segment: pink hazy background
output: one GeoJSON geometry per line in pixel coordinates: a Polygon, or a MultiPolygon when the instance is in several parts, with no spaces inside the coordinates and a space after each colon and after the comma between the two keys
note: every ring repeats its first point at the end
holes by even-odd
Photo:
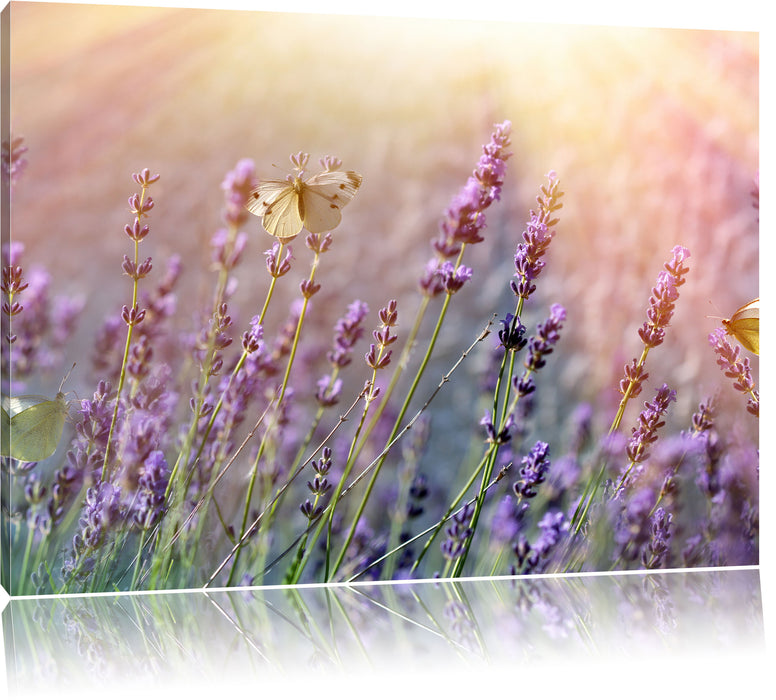
{"type": "MultiPolygon", "coordinates": [[[[664,380],[680,392],[669,422],[684,428],[696,404],[719,385],[747,432],[757,435],[757,426],[716,366],[706,335],[719,323],[707,315],[726,315],[758,295],[758,224],[750,193],[758,170],[758,36],[753,33],[357,17],[229,11],[11,3],[11,130],[26,139],[28,166],[13,195],[12,236],[26,245],[25,262],[46,265],[54,279],[54,291],[84,294],[88,303],[68,365],[86,353],[102,320],[128,302],[130,282],[119,273],[122,255],[130,250],[122,228],[128,221],[127,198],[135,189],[129,175],[145,166],[162,176],[152,193],[156,203],[145,248],[159,272],[170,253],[182,253],[185,267],[180,312],[187,321],[211,284],[208,241],[220,224],[221,180],[241,157],[253,158],[260,175],[275,176],[294,151],[336,155],[365,178],[362,188],[346,211],[321,279],[325,287],[316,299],[320,336],[329,341],[332,323],[355,297],[368,301],[373,315],[390,298],[397,298],[407,327],[417,305],[416,285],[441,213],[469,175],[495,122],[513,121],[512,153],[502,201],[489,210],[485,242],[471,249],[472,282],[457,299],[429,383],[435,384],[494,312],[502,316],[515,305],[508,287],[514,250],[546,172],[556,170],[565,193],[556,237],[525,320],[531,329],[556,301],[569,310],[563,337],[542,381],[557,388],[555,397],[543,398],[545,417],[559,425],[577,399],[611,407],[623,364],[641,352],[638,334],[654,281],[675,244],[691,249],[690,271],[664,345],[650,353],[645,401],[664,380]]],[[[268,281],[262,254],[272,241],[254,219],[247,225],[253,235],[240,270],[239,304],[244,325],[263,300],[268,281]]],[[[471,385],[464,382],[450,389],[450,403],[470,401],[471,385]]],[[[303,243],[294,243],[300,276],[308,267],[303,243]]],[[[280,323],[288,305],[279,303],[274,323],[280,323]]],[[[288,285],[287,301],[297,295],[296,283],[288,285]]]]}

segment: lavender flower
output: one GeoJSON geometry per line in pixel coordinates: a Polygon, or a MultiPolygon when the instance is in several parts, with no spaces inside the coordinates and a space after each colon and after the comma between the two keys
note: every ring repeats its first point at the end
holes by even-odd
{"type": "Polygon", "coordinates": [[[286,255],[282,261],[278,259],[282,243],[276,240],[271,248],[265,251],[266,263],[267,269],[272,277],[278,278],[286,274],[291,268],[291,261],[293,258],[291,245],[286,246],[286,255]]]}
{"type": "Polygon", "coordinates": [[[161,519],[165,510],[165,492],[169,481],[170,471],[163,453],[159,450],[152,450],[144,461],[141,474],[138,480],[138,492],[135,500],[133,516],[136,523],[144,530],[150,529],[153,525],[161,519]]]}
{"type": "Polygon", "coordinates": [[[260,316],[254,316],[251,321],[251,328],[242,335],[242,347],[244,352],[249,355],[258,351],[263,347],[263,328],[260,322],[260,316]]]}
{"type": "Polygon", "coordinates": [[[516,495],[520,498],[532,498],[537,495],[536,486],[544,482],[546,474],[550,467],[549,452],[549,444],[538,440],[529,454],[522,458],[521,462],[523,466],[519,469],[520,480],[514,483],[513,488],[516,495]]]}
{"type": "Polygon", "coordinates": [[[510,495],[505,495],[498,503],[495,509],[491,523],[490,532],[490,540],[492,544],[503,545],[512,542],[519,533],[523,516],[528,507],[528,503],[521,503],[510,495]]]}
{"type": "Polygon", "coordinates": [[[423,273],[419,281],[419,286],[422,293],[426,296],[432,298],[438,295],[445,289],[444,280],[440,272],[440,261],[436,258],[432,258],[426,265],[423,273]]]}
{"type": "Polygon", "coordinates": [[[553,304],[551,308],[551,315],[543,322],[538,325],[536,335],[530,338],[528,342],[528,352],[524,364],[526,370],[522,375],[513,377],[512,381],[519,397],[527,397],[535,391],[535,383],[532,375],[546,364],[544,357],[552,353],[554,344],[559,340],[559,332],[566,317],[566,310],[560,304],[553,304]]]}
{"type": "Polygon", "coordinates": [[[651,540],[649,513],[655,502],[655,494],[651,488],[644,488],[634,492],[628,500],[624,508],[620,509],[618,517],[614,530],[614,538],[615,548],[613,554],[614,559],[629,562],[635,561],[644,547],[651,540]]]}
{"type": "Polygon", "coordinates": [[[210,242],[211,250],[211,258],[214,264],[220,268],[227,271],[233,270],[239,263],[248,241],[248,237],[245,233],[241,232],[235,235],[231,231],[224,228],[219,228],[213,235],[210,242]]]}
{"type": "Polygon", "coordinates": [[[645,568],[652,569],[660,568],[668,564],[669,546],[669,541],[671,537],[670,529],[673,516],[665,511],[662,507],[658,507],[655,511],[650,520],[650,531],[651,539],[644,547],[641,560],[645,568]]]}
{"type": "Polygon", "coordinates": [[[343,383],[341,379],[332,379],[332,376],[327,374],[321,377],[316,384],[317,388],[315,394],[315,399],[321,407],[329,407],[337,404],[340,398],[343,383]]]}
{"type": "MultiPolygon", "coordinates": [[[[380,309],[379,314],[381,325],[373,333],[373,337],[378,344],[371,344],[365,358],[367,365],[375,371],[386,368],[390,362],[392,350],[385,350],[396,341],[398,336],[390,330],[397,324],[398,319],[397,304],[396,300],[391,300],[386,307],[380,309]]],[[[369,395],[369,400],[374,399],[380,391],[372,385],[369,395]]]]}
{"type": "Polygon", "coordinates": [[[549,229],[558,221],[550,218],[553,213],[563,206],[558,202],[563,193],[558,191],[559,182],[555,172],[551,171],[547,176],[549,181],[549,188],[542,187],[543,197],[536,197],[541,209],[538,213],[531,210],[531,217],[522,236],[523,242],[518,245],[514,259],[517,282],[512,281],[510,285],[515,295],[526,300],[535,290],[536,286],[533,282],[540,274],[545,264],[541,259],[545,254],[555,233],[549,229]]]}
{"type": "Polygon", "coordinates": [[[700,403],[698,411],[692,415],[692,421],[693,435],[697,436],[709,430],[713,427],[716,410],[716,399],[712,397],[700,403]]]}
{"type": "Polygon", "coordinates": [[[513,565],[511,571],[513,575],[520,574],[538,573],[544,571],[548,566],[551,554],[570,527],[569,522],[561,511],[546,512],[538,524],[540,532],[534,543],[530,544],[525,534],[520,533],[513,548],[517,563],[513,565]]]}
{"type": "Polygon", "coordinates": [[[308,481],[307,484],[309,490],[314,497],[313,503],[308,499],[300,506],[300,510],[310,523],[323,513],[324,506],[320,503],[332,488],[332,484],[328,481],[327,476],[330,470],[332,462],[331,457],[331,449],[328,447],[324,447],[321,453],[321,457],[320,461],[313,460],[311,464],[315,474],[312,482],[308,481]]]}
{"type": "Polygon", "coordinates": [[[364,333],[363,322],[368,313],[368,305],[362,301],[356,300],[348,306],[346,314],[336,322],[333,349],[327,355],[327,359],[333,366],[341,368],[347,366],[352,360],[352,349],[364,333]]]}
{"type": "Polygon", "coordinates": [[[473,174],[451,203],[440,226],[440,234],[433,247],[447,259],[459,254],[460,244],[473,244],[484,240],[479,233],[485,226],[484,212],[491,203],[499,199],[504,177],[506,172],[506,160],[512,155],[506,150],[510,144],[511,122],[506,122],[496,125],[490,142],[483,147],[483,153],[473,174]]]}
{"type": "Polygon", "coordinates": [[[738,391],[749,396],[747,407],[747,411],[759,418],[759,393],[755,388],[755,384],[752,378],[749,357],[740,359],[740,346],[733,347],[728,341],[725,329],[717,328],[708,336],[709,342],[717,355],[717,363],[723,371],[725,376],[734,380],[733,387],[738,391]]]}
{"type": "Polygon", "coordinates": [[[510,430],[514,424],[514,418],[511,414],[508,416],[502,429],[498,431],[492,420],[491,413],[487,411],[479,423],[484,426],[487,434],[486,442],[499,445],[503,445],[509,443],[511,439],[510,430]]]}
{"type": "Polygon", "coordinates": [[[537,333],[528,342],[528,355],[523,365],[533,373],[547,364],[543,358],[553,352],[553,347],[560,338],[559,332],[566,317],[566,310],[559,304],[552,304],[550,316],[537,327],[537,333]]]}
{"type": "Polygon", "coordinates": [[[527,344],[528,340],[524,337],[527,329],[521,322],[519,317],[508,312],[505,318],[499,321],[503,326],[502,330],[498,332],[498,336],[504,348],[515,352],[519,351],[527,344]]]}
{"type": "Polygon", "coordinates": [[[97,550],[105,544],[114,526],[124,520],[124,511],[121,504],[121,490],[104,481],[98,486],[87,489],[85,502],[79,522],[79,531],[73,538],[71,555],[64,560],[62,572],[66,582],[76,579],[82,580],[92,572],[96,563],[95,555],[97,550]]]}
{"type": "Polygon", "coordinates": [[[253,160],[245,158],[238,161],[234,169],[228,172],[221,183],[221,187],[225,194],[225,206],[222,216],[226,223],[234,227],[240,227],[248,218],[248,213],[244,206],[247,201],[251,191],[254,187],[256,179],[255,166],[253,160]]]}
{"type": "Polygon", "coordinates": [[[483,153],[475,170],[459,193],[454,197],[441,222],[438,237],[431,242],[436,256],[428,263],[420,281],[420,288],[424,295],[433,297],[446,290],[448,294],[456,292],[470,275],[468,268],[460,269],[453,275],[440,272],[442,262],[458,256],[463,245],[472,245],[485,239],[480,235],[486,224],[484,211],[495,201],[499,199],[506,170],[506,160],[512,155],[506,150],[510,143],[511,122],[507,121],[495,126],[489,143],[483,147],[483,153]]]}
{"type": "Polygon", "coordinates": [[[462,265],[455,267],[452,262],[446,260],[438,270],[440,276],[445,290],[448,295],[452,295],[461,289],[465,283],[471,278],[472,274],[471,268],[462,265]]]}
{"type": "Polygon", "coordinates": [[[447,538],[441,545],[441,551],[445,558],[451,561],[457,559],[464,551],[466,540],[471,536],[472,532],[471,528],[469,527],[474,510],[474,504],[472,503],[467,505],[453,516],[451,525],[446,530],[447,538]]]}
{"type": "Polygon", "coordinates": [[[657,440],[657,430],[666,423],[660,419],[667,411],[670,402],[676,401],[676,391],[663,384],[657,392],[653,401],[644,403],[646,409],[639,414],[639,424],[637,428],[633,428],[631,437],[626,450],[629,459],[634,463],[642,463],[649,455],[648,447],[657,440]]]}
{"type": "Polygon", "coordinates": [[[650,298],[650,303],[647,313],[647,320],[639,331],[639,335],[645,346],[649,348],[656,347],[662,343],[665,335],[665,329],[669,324],[675,308],[675,303],[679,296],[678,288],[685,282],[684,277],[690,269],[682,264],[690,255],[689,251],[681,246],[675,246],[672,251],[673,259],[665,264],[665,270],[660,272],[650,298]]]}

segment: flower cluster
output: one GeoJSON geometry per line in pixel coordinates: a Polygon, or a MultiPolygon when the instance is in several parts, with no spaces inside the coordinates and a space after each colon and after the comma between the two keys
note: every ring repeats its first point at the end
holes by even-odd
{"type": "Polygon", "coordinates": [[[708,337],[709,342],[717,356],[717,363],[726,376],[734,380],[733,387],[738,391],[749,396],[747,403],[747,411],[759,418],[759,393],[755,388],[755,384],[752,377],[749,358],[740,358],[740,346],[733,347],[727,339],[726,331],[722,328],[717,328],[708,337]]]}
{"type": "Polygon", "coordinates": [[[632,429],[631,437],[627,446],[627,455],[633,463],[643,462],[649,455],[649,446],[657,440],[657,430],[666,423],[661,419],[666,412],[670,403],[676,400],[676,391],[663,384],[658,390],[652,402],[645,402],[645,410],[639,414],[639,426],[632,429]]]}
{"type": "Polygon", "coordinates": [[[686,275],[689,269],[683,262],[690,257],[689,251],[682,246],[675,246],[672,251],[673,255],[672,260],[665,264],[665,270],[661,271],[653,288],[647,312],[647,319],[639,331],[639,336],[646,347],[653,348],[661,344],[665,336],[665,330],[673,315],[676,302],[679,296],[679,287],[684,284],[686,275]]]}
{"type": "Polygon", "coordinates": [[[481,234],[486,225],[485,210],[495,201],[499,200],[506,171],[506,160],[512,155],[506,150],[510,144],[511,123],[506,121],[495,126],[490,142],[483,147],[483,153],[474,171],[458,194],[454,197],[441,222],[438,236],[431,243],[436,256],[430,260],[420,281],[420,289],[426,296],[433,297],[445,291],[449,294],[455,293],[471,276],[471,269],[454,265],[450,260],[460,255],[463,245],[473,245],[484,240],[481,234]]]}
{"type": "Polygon", "coordinates": [[[550,467],[549,452],[549,446],[546,442],[538,441],[527,455],[521,459],[522,466],[519,471],[520,480],[514,483],[513,488],[516,495],[520,498],[530,499],[537,495],[536,487],[545,481],[546,475],[550,467]]]}
{"type": "Polygon", "coordinates": [[[549,228],[556,224],[557,220],[551,218],[554,212],[562,207],[559,201],[563,194],[559,189],[559,181],[556,173],[552,171],[547,175],[549,182],[549,187],[542,187],[542,195],[536,198],[540,206],[539,212],[530,211],[531,217],[522,234],[523,242],[518,245],[514,258],[515,271],[514,276],[518,279],[510,283],[511,288],[515,295],[522,299],[527,299],[536,289],[535,281],[546,264],[542,259],[546,252],[556,232],[549,228]]]}
{"type": "Polygon", "coordinates": [[[331,449],[328,447],[324,447],[321,454],[321,459],[318,461],[313,460],[311,464],[315,474],[312,482],[308,481],[307,486],[314,498],[313,503],[307,498],[300,507],[301,513],[311,522],[318,518],[323,512],[323,506],[321,502],[332,488],[332,484],[328,481],[327,476],[331,467],[331,449]]]}
{"type": "MultiPolygon", "coordinates": [[[[524,307],[546,266],[563,194],[556,172],[550,172],[514,254],[515,271],[500,282],[514,293],[512,313],[496,313],[467,349],[458,348],[461,325],[451,300],[465,285],[471,295],[478,280],[463,258],[466,248],[483,241],[487,210],[504,195],[511,124],[496,126],[472,174],[444,212],[416,299],[418,312],[407,333],[398,334],[398,303],[389,294],[369,339],[364,328],[370,307],[356,298],[335,323],[331,347],[318,340],[336,317],[321,255],[349,242],[330,233],[308,233],[296,253],[312,261],[306,279],[297,284],[291,247],[278,240],[265,255],[270,276],[261,283],[246,265],[265,263],[252,238],[241,231],[256,180],[254,162],[243,158],[222,178],[223,207],[206,251],[213,287],[204,300],[178,298],[182,261],[174,254],[163,268],[141,253],[153,238],[148,216],[156,207],[148,191],[160,177],[145,169],[132,176],[139,190],[129,198],[131,220],[122,228],[130,249],[116,264],[133,288],[88,346],[93,365],[84,369],[93,386],[71,407],[57,464],[22,463],[10,455],[4,438],[1,476],[12,488],[7,527],[11,565],[5,575],[14,594],[275,583],[438,575],[525,574],[608,568],[752,563],[758,556],[757,448],[710,399],[701,403],[684,433],[669,435],[667,413],[678,394],[663,383],[627,436],[619,428],[626,402],[643,391],[647,351],[663,343],[687,270],[688,250],[677,245],[652,290],[646,322],[641,328],[642,356],[626,366],[617,418],[606,436],[597,435],[609,392],[563,384],[540,386],[567,326],[566,306],[549,300],[549,313],[528,337],[524,307]],[[498,339],[488,357],[478,355],[497,318],[498,339]],[[487,395],[475,395],[457,379],[477,383],[487,374],[487,395]],[[437,320],[424,318],[439,296],[437,320]],[[368,368],[351,360],[360,351],[368,368]],[[377,385],[378,370],[392,374],[377,385]],[[585,403],[570,404],[583,391],[585,403]]],[[[76,300],[56,300],[52,275],[23,263],[24,247],[14,241],[2,248],[3,338],[3,429],[14,426],[11,398],[30,376],[61,364],[81,307],[76,300]]],[[[757,416],[759,401],[751,367],[720,329],[710,336],[719,364],[757,416]]],[[[4,173],[13,181],[23,169],[22,148],[17,142],[3,153],[4,173]]],[[[300,178],[310,157],[301,151],[290,159],[300,178]]],[[[341,168],[339,158],[322,158],[324,173],[341,168]]]]}
{"type": "Polygon", "coordinates": [[[451,525],[446,530],[447,538],[442,542],[441,547],[442,553],[447,560],[452,561],[460,557],[464,550],[465,544],[467,540],[473,532],[470,526],[472,517],[474,513],[474,504],[468,504],[453,516],[451,525]]]}

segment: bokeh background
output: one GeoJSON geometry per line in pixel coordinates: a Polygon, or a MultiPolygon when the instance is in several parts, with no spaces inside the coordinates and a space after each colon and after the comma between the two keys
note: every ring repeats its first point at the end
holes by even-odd
{"type": "MultiPolygon", "coordinates": [[[[561,437],[576,402],[591,401],[600,429],[611,423],[623,364],[641,354],[637,328],[643,323],[651,287],[675,244],[691,249],[690,272],[664,345],[650,353],[645,401],[663,381],[678,390],[678,402],[670,409],[669,428],[686,428],[696,404],[719,387],[730,409],[720,419],[756,440],[758,427],[717,367],[706,336],[719,322],[708,315],[728,315],[758,295],[758,220],[751,193],[758,170],[758,34],[745,32],[608,27],[102,6],[11,3],[11,129],[28,144],[28,167],[13,193],[12,236],[26,244],[26,262],[48,267],[57,292],[85,295],[87,307],[63,370],[89,353],[102,320],[128,302],[131,286],[119,269],[129,243],[123,233],[132,173],[146,167],[162,175],[152,194],[156,202],[144,251],[158,267],[174,252],[185,260],[179,316],[186,324],[212,287],[208,241],[220,224],[221,180],[241,157],[254,158],[260,174],[273,177],[295,151],[336,155],[365,178],[361,190],[346,211],[324,269],[308,336],[329,343],[332,324],[355,297],[368,302],[373,314],[390,298],[396,298],[407,331],[418,301],[416,287],[442,212],[471,172],[495,122],[513,121],[512,153],[502,201],[488,211],[487,240],[466,254],[475,279],[457,296],[425,388],[433,387],[494,312],[502,316],[514,306],[509,286],[514,250],[547,171],[556,170],[566,193],[555,240],[525,320],[531,329],[556,301],[568,309],[562,342],[539,380],[541,439],[561,437]]],[[[476,426],[471,400],[488,353],[480,352],[456,376],[432,429],[455,436],[476,426]]],[[[241,269],[234,313],[244,325],[260,308],[268,282],[262,253],[273,240],[252,220],[252,237],[241,269]]],[[[70,388],[88,396],[94,388],[86,361],[77,366],[70,388]]],[[[280,324],[298,286],[289,282],[267,325],[280,324]]],[[[307,272],[307,252],[300,241],[295,244],[298,279],[307,272]]],[[[460,447],[454,440],[440,442],[438,460],[453,456],[460,447]]],[[[50,394],[63,375],[46,379],[50,394]]],[[[639,407],[633,406],[624,423],[632,425],[639,407]]]]}

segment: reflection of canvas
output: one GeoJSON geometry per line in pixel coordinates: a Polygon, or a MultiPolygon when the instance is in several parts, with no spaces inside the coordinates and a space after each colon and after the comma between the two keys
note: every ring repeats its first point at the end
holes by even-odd
{"type": "Polygon", "coordinates": [[[678,664],[683,680],[701,692],[736,682],[726,674],[693,673],[697,662],[705,665],[717,654],[736,655],[737,668],[748,679],[764,658],[763,618],[758,571],[727,570],[710,572],[662,572],[643,575],[474,580],[455,582],[399,582],[389,585],[292,587],[225,591],[12,600],[4,614],[10,687],[16,697],[37,697],[63,686],[96,691],[108,676],[129,695],[153,682],[155,688],[197,680],[200,689],[207,684],[220,692],[247,687],[307,693],[313,672],[320,688],[367,674],[371,684],[384,677],[387,684],[395,683],[398,674],[414,681],[432,681],[438,690],[447,683],[476,682],[478,688],[505,688],[519,674],[521,690],[546,687],[550,670],[565,669],[552,684],[553,691],[578,690],[580,679],[572,670],[575,664],[604,668],[609,679],[628,668],[624,680],[638,674],[629,665],[649,659],[668,678],[678,664]],[[43,624],[19,624],[34,619],[43,624]]]}
{"type": "Polygon", "coordinates": [[[3,241],[3,387],[3,587],[18,594],[740,565],[758,563],[758,360],[708,317],[710,298],[728,314],[758,295],[757,36],[743,33],[579,27],[34,4],[15,7],[11,28],[12,140],[3,146],[4,185],[12,198],[11,239],[3,241]],[[63,388],[70,412],[55,454],[36,463],[24,460],[54,430],[20,431],[61,405],[55,390],[74,361],[77,366],[63,388]],[[29,393],[42,396],[21,412],[12,401],[29,393]],[[320,41],[330,47],[325,63],[313,58],[320,41]],[[57,30],[65,22],[80,29],[77,40],[57,30]]]}

